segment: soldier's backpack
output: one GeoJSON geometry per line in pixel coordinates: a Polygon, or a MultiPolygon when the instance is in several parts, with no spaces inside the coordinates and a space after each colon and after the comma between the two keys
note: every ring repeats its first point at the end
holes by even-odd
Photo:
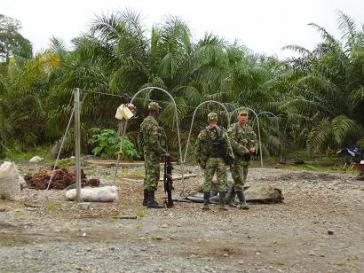
{"type": "Polygon", "coordinates": [[[230,165],[233,163],[233,159],[230,155],[228,149],[227,143],[223,136],[224,132],[222,129],[220,129],[216,131],[217,135],[217,138],[213,140],[213,139],[210,138],[211,142],[210,151],[209,153],[215,156],[219,156],[223,157],[224,161],[226,165],[230,165]]]}

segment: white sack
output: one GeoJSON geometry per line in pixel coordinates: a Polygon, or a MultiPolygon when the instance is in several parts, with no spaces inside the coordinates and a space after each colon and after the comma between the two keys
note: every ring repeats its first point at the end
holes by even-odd
{"type": "MultiPolygon", "coordinates": [[[[107,186],[103,187],[99,187],[93,188],[89,187],[81,188],[81,199],[82,201],[95,202],[112,202],[118,200],[118,191],[116,186],[107,186]]],[[[76,189],[72,189],[67,191],[66,191],[65,195],[67,200],[75,200],[76,198],[76,189]]]]}
{"type": "Polygon", "coordinates": [[[16,165],[12,162],[6,161],[0,166],[0,197],[2,198],[9,199],[13,199],[19,194],[20,188],[20,183],[25,180],[19,175],[16,165]]]}
{"type": "Polygon", "coordinates": [[[44,160],[45,159],[39,156],[36,156],[32,157],[29,161],[29,162],[34,163],[38,163],[44,160]]]}

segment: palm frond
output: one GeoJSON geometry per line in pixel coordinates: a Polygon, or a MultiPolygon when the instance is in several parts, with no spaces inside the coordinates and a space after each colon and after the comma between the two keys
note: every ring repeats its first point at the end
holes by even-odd
{"type": "Polygon", "coordinates": [[[338,42],[333,35],[332,35],[323,27],[315,23],[309,23],[308,25],[313,27],[318,31],[319,31],[324,40],[328,42],[329,44],[338,45],[338,42]]]}
{"type": "Polygon", "coordinates": [[[323,119],[317,124],[313,127],[308,136],[308,139],[307,144],[309,149],[313,151],[320,151],[324,147],[331,141],[332,137],[331,124],[329,120],[327,119],[323,119]]]}
{"type": "Polygon", "coordinates": [[[297,45],[287,45],[282,48],[282,50],[291,50],[298,53],[302,55],[309,55],[310,53],[310,51],[304,47],[297,45]]]}
{"type": "Polygon", "coordinates": [[[341,11],[338,11],[338,26],[342,33],[342,39],[352,39],[356,34],[356,29],[357,27],[355,21],[346,14],[341,11]]]}
{"type": "Polygon", "coordinates": [[[351,103],[353,109],[354,108],[359,104],[359,103],[364,102],[364,86],[360,86],[359,88],[351,93],[349,99],[351,103]]]}
{"type": "Polygon", "coordinates": [[[337,145],[342,145],[347,138],[353,134],[358,132],[359,128],[355,121],[343,115],[339,115],[341,116],[336,117],[331,121],[332,127],[332,133],[335,141],[337,145]]]}

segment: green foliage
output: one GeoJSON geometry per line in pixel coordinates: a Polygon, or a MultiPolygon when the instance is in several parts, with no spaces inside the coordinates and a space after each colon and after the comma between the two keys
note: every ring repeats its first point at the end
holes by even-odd
{"type": "Polygon", "coordinates": [[[31,58],[32,54],[32,46],[30,42],[22,36],[19,32],[21,26],[19,21],[9,17],[0,14],[0,62],[5,61],[7,64],[11,58],[16,58],[20,59],[31,58]]]}
{"type": "Polygon", "coordinates": [[[138,154],[136,149],[133,143],[126,137],[122,137],[120,141],[119,147],[121,147],[121,152],[123,156],[123,158],[128,159],[138,159],[138,154]]]}
{"type": "MultiPolygon", "coordinates": [[[[73,38],[73,48],[69,51],[60,39],[52,38],[50,48],[32,57],[26,39],[18,35],[19,22],[0,15],[0,53],[7,61],[0,64],[0,153],[17,146],[19,150],[26,150],[38,145],[48,145],[60,139],[68,122],[72,108],[72,90],[77,87],[84,91],[106,92],[117,95],[133,95],[143,87],[152,86],[161,87],[171,92],[177,104],[182,136],[188,132],[193,111],[200,102],[213,99],[225,104],[230,112],[243,104],[259,112],[270,112],[280,117],[277,121],[266,117],[261,117],[261,132],[264,154],[284,156],[288,151],[306,149],[316,153],[329,152],[343,145],[356,143],[364,135],[364,30],[346,14],[338,12],[338,25],[343,36],[338,39],[321,26],[311,22],[310,26],[321,34],[322,39],[311,51],[298,45],[288,45],[284,49],[296,51],[295,56],[283,61],[273,57],[256,54],[241,44],[228,42],[213,34],[206,34],[200,39],[193,38],[187,24],[178,18],[170,17],[158,24],[149,33],[144,27],[139,14],[128,11],[95,17],[90,27],[82,36],[73,38]],[[14,45],[7,43],[9,37],[16,37],[14,45]]],[[[159,100],[163,108],[159,119],[166,130],[170,149],[175,153],[176,147],[174,105],[165,95],[154,91],[144,93],[135,100],[141,117],[129,122],[128,134],[130,138],[120,139],[114,131],[109,129],[93,131],[94,135],[90,141],[94,154],[114,159],[120,150],[123,159],[136,159],[137,155],[131,139],[135,140],[141,118],[148,100],[159,100]]],[[[87,148],[89,129],[97,127],[115,128],[114,114],[121,101],[112,97],[82,92],[81,122],[84,152],[87,148]]],[[[211,110],[221,110],[211,105],[207,105],[197,113],[193,135],[206,124],[206,113],[211,110]]],[[[71,136],[68,146],[67,152],[72,151],[71,136]]]]}
{"type": "Polygon", "coordinates": [[[121,155],[121,159],[126,159],[130,160],[137,159],[138,155],[134,145],[127,137],[119,137],[115,131],[111,129],[106,129],[92,128],[92,136],[89,142],[93,147],[92,151],[93,155],[98,156],[105,158],[117,158],[118,153],[122,154],[121,155]]]}
{"type": "Polygon", "coordinates": [[[20,147],[14,147],[11,149],[7,149],[4,154],[6,160],[15,161],[28,161],[34,156],[39,156],[50,162],[52,160],[49,155],[50,146],[39,146],[38,147],[26,150],[26,151],[21,150],[20,147]]]}

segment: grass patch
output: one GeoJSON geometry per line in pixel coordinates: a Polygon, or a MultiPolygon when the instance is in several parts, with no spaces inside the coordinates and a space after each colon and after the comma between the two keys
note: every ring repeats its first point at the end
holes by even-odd
{"type": "Polygon", "coordinates": [[[158,238],[158,234],[155,232],[154,232],[150,234],[150,238],[153,240],[157,240],[158,238]]]}
{"type": "Polygon", "coordinates": [[[37,155],[44,158],[46,162],[50,162],[53,160],[50,155],[51,147],[49,146],[40,146],[35,148],[24,151],[14,148],[16,149],[10,149],[6,152],[5,159],[5,160],[14,161],[29,161],[32,157],[37,155]]]}
{"type": "Polygon", "coordinates": [[[32,240],[31,239],[24,236],[18,235],[16,236],[10,235],[3,234],[5,235],[0,235],[0,246],[5,247],[10,247],[22,245],[31,244],[32,242],[32,240]]]}
{"type": "Polygon", "coordinates": [[[298,165],[282,166],[282,169],[295,170],[310,171],[321,172],[340,173],[344,173],[355,174],[357,171],[352,167],[351,167],[344,169],[337,166],[329,166],[318,164],[312,165],[314,164],[304,164],[302,165],[298,165]]]}
{"type": "Polygon", "coordinates": [[[13,267],[8,266],[5,266],[1,271],[1,273],[11,273],[15,271],[11,268],[13,267]]]}
{"type": "Polygon", "coordinates": [[[283,266],[288,266],[288,262],[283,260],[279,260],[275,263],[278,265],[283,266]]]}
{"type": "Polygon", "coordinates": [[[146,214],[144,209],[139,209],[141,210],[137,210],[135,214],[136,214],[136,216],[140,217],[144,217],[145,215],[146,214]]]}
{"type": "Polygon", "coordinates": [[[345,259],[339,259],[335,261],[335,264],[339,266],[342,266],[346,264],[346,263],[345,259]]]}
{"type": "Polygon", "coordinates": [[[75,160],[74,160],[67,158],[66,159],[62,159],[58,161],[57,166],[61,168],[66,168],[75,166],[75,160]]]}
{"type": "Polygon", "coordinates": [[[54,212],[60,209],[60,205],[59,203],[49,202],[51,203],[46,203],[43,207],[44,211],[50,213],[54,212]]]}
{"type": "MultiPolygon", "coordinates": [[[[341,173],[356,174],[358,171],[351,166],[346,168],[343,167],[342,159],[334,155],[330,156],[324,156],[320,157],[316,156],[310,156],[312,157],[307,156],[303,158],[304,164],[299,164],[295,165],[293,160],[287,159],[286,164],[279,164],[279,159],[274,157],[263,158],[264,166],[267,167],[271,167],[283,169],[302,171],[328,172],[333,173],[341,173]]],[[[252,161],[252,167],[260,167],[260,158],[256,157],[254,161],[252,161]]]]}

